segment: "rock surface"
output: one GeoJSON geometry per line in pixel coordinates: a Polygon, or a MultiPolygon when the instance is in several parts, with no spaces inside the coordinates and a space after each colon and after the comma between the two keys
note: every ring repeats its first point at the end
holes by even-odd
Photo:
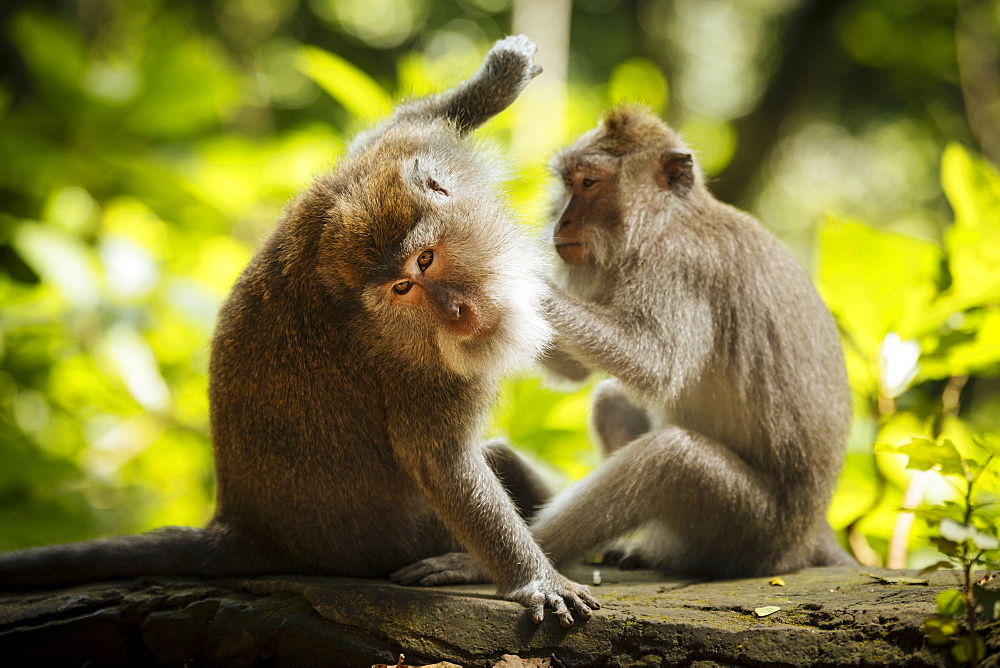
{"type": "MultiPolygon", "coordinates": [[[[162,578],[95,584],[51,591],[0,595],[0,665],[82,666],[200,665],[371,666],[379,662],[394,665],[400,652],[411,666],[449,661],[465,666],[494,666],[504,655],[557,660],[568,666],[727,665],[778,666],[854,665],[948,666],[947,649],[928,645],[921,629],[922,621],[935,613],[934,594],[955,584],[949,573],[935,574],[926,585],[887,583],[869,576],[865,568],[814,569],[784,576],[785,586],[772,585],[768,577],[718,582],[676,581],[648,571],[625,572],[602,567],[603,584],[592,588],[604,606],[594,617],[563,630],[551,616],[537,627],[522,606],[499,599],[487,585],[408,589],[385,581],[308,577],[268,577],[240,580],[191,580],[162,578]],[[754,609],[777,606],[778,611],[760,618],[754,609]]],[[[592,581],[590,568],[569,573],[583,583],[592,581]]],[[[878,570],[878,575],[891,577],[899,573],[878,570]]],[[[1000,639],[990,638],[992,652],[1000,639]]]]}

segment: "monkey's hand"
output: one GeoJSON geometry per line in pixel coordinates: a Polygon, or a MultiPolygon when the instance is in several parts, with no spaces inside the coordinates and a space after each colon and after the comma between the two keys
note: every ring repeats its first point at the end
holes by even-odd
{"type": "Polygon", "coordinates": [[[574,624],[573,611],[585,619],[592,617],[593,610],[601,608],[599,603],[591,594],[589,588],[572,581],[553,570],[548,575],[544,575],[512,590],[508,590],[501,587],[498,592],[501,596],[523,604],[531,610],[533,619],[536,624],[542,622],[545,607],[550,607],[563,627],[570,627],[574,624]]]}
{"type": "Polygon", "coordinates": [[[587,367],[558,346],[554,346],[547,349],[539,361],[550,373],[558,379],[563,379],[572,383],[581,383],[589,377],[590,371],[587,367]]]}
{"type": "Polygon", "coordinates": [[[451,584],[476,584],[489,582],[490,578],[479,566],[470,554],[463,552],[452,552],[418,561],[389,575],[390,580],[399,584],[423,586],[429,586],[451,584]]]}
{"type": "MultiPolygon", "coordinates": [[[[534,623],[542,622],[545,607],[551,608],[562,626],[569,627],[574,623],[572,611],[588,619],[600,606],[587,587],[571,581],[553,570],[550,574],[536,578],[526,584],[509,589],[501,587],[498,593],[505,598],[522,604],[531,609],[534,623]]],[[[489,577],[479,566],[470,554],[463,552],[454,552],[421,560],[390,575],[390,580],[400,584],[426,586],[450,584],[477,584],[491,581],[489,577]]]]}
{"type": "Polygon", "coordinates": [[[481,67],[469,80],[441,96],[442,114],[454,120],[460,134],[466,134],[505,109],[513,102],[532,79],[542,71],[541,67],[533,65],[533,57],[537,49],[536,45],[524,35],[516,35],[497,41],[487,54],[481,67]]]}

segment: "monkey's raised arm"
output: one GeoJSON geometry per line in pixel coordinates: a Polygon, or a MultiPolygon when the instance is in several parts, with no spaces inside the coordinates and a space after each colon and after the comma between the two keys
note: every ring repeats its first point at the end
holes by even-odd
{"type": "Polygon", "coordinates": [[[661,314],[661,320],[653,321],[640,318],[625,318],[592,302],[583,300],[552,285],[544,304],[546,316],[560,339],[569,343],[568,350],[589,367],[619,378],[643,390],[669,396],[675,395],[689,379],[698,375],[711,354],[712,337],[705,334],[713,329],[712,315],[707,303],[692,299],[688,310],[661,314]],[[684,340],[683,356],[678,355],[678,340],[684,340]]]}
{"type": "Polygon", "coordinates": [[[446,118],[454,123],[460,135],[465,135],[508,107],[534,77],[541,73],[541,67],[533,65],[532,58],[538,47],[525,35],[516,35],[497,41],[487,54],[478,71],[469,79],[446,92],[437,96],[414,101],[398,108],[391,120],[403,121],[439,118],[446,118]]]}
{"type": "Polygon", "coordinates": [[[359,135],[352,144],[352,153],[370,144],[389,128],[399,123],[430,122],[441,119],[452,122],[460,137],[466,135],[508,107],[534,77],[541,73],[541,67],[534,65],[532,58],[538,47],[525,35],[516,35],[498,41],[491,47],[479,69],[472,77],[440,95],[414,100],[398,106],[390,118],[373,129],[359,135]]]}

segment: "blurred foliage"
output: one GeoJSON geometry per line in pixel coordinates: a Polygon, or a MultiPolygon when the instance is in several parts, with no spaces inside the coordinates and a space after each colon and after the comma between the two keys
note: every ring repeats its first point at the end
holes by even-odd
{"type": "MultiPolygon", "coordinates": [[[[213,485],[206,399],[207,350],[218,304],[289,198],[340,156],[352,133],[385,114],[394,99],[441,90],[473,71],[490,42],[511,30],[512,0],[209,0],[202,3],[48,0],[0,6],[0,550],[207,520],[211,511],[213,485]]],[[[902,455],[874,451],[871,444],[949,439],[961,453],[978,458],[975,436],[1000,429],[1000,187],[995,168],[1000,97],[988,60],[997,54],[1000,1],[755,0],[578,0],[572,5],[565,115],[540,113],[526,99],[490,123],[483,134],[512,156],[511,201],[524,218],[540,225],[546,214],[545,162],[552,150],[593,125],[603,108],[623,100],[638,100],[660,111],[693,145],[719,196],[758,214],[816,273],[818,282],[842,329],[855,401],[855,430],[830,521],[878,559],[899,532],[899,508],[915,483],[902,455]]],[[[597,460],[587,433],[588,387],[565,393],[528,376],[506,384],[493,427],[549,465],[554,479],[582,477],[597,460]]],[[[912,565],[937,561],[928,524],[919,518],[904,539],[912,565]]],[[[922,480],[926,498],[944,502],[952,492],[931,470],[922,480]]]]}

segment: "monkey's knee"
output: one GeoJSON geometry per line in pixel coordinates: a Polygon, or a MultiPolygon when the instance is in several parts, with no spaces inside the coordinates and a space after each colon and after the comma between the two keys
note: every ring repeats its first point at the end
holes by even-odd
{"type": "Polygon", "coordinates": [[[600,382],[593,393],[592,418],[594,428],[605,456],[608,456],[650,430],[649,418],[644,410],[634,405],[625,394],[616,380],[610,379],[600,382]]]}
{"type": "Polygon", "coordinates": [[[483,451],[487,463],[511,497],[520,516],[527,521],[533,518],[537,512],[551,498],[552,492],[542,478],[527,461],[517,454],[504,439],[493,439],[485,444],[483,451]]]}

